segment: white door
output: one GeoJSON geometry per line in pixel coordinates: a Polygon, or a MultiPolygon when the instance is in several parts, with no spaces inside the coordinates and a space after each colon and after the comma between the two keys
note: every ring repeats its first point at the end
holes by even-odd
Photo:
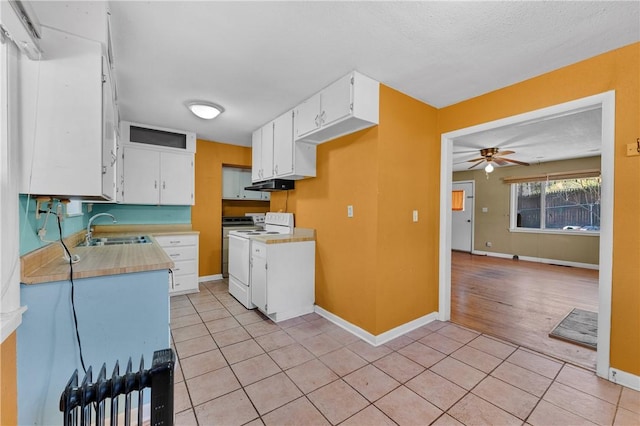
{"type": "Polygon", "coordinates": [[[453,182],[452,185],[452,230],[451,249],[460,251],[471,252],[472,250],[474,195],[474,182],[453,182]],[[458,206],[455,205],[456,193],[461,199],[462,203],[458,206]]]}
{"type": "Polygon", "coordinates": [[[245,286],[249,285],[250,242],[248,239],[229,234],[229,250],[228,254],[229,258],[229,274],[234,277],[245,286]]]}
{"type": "Polygon", "coordinates": [[[126,146],[124,149],[124,185],[123,203],[128,204],[152,204],[154,205],[159,203],[159,177],[160,169],[159,153],[156,151],[145,150],[126,146]]]}
{"type": "Polygon", "coordinates": [[[262,180],[262,175],[261,171],[262,167],[262,129],[258,129],[252,133],[252,182],[257,182],[262,180]]]}
{"type": "Polygon", "coordinates": [[[320,103],[320,94],[316,94],[311,98],[305,101],[296,108],[295,119],[295,135],[297,139],[315,130],[319,127],[320,103]]]}
{"type": "Polygon", "coordinates": [[[251,251],[251,302],[258,307],[261,311],[268,314],[271,313],[268,308],[267,268],[266,245],[253,243],[251,251]]]}
{"type": "Polygon", "coordinates": [[[274,167],[275,177],[292,173],[293,171],[293,153],[294,149],[293,132],[293,119],[292,112],[289,111],[276,119],[274,127],[274,167]]]}
{"type": "Polygon", "coordinates": [[[350,115],[352,110],[352,104],[353,100],[351,80],[352,74],[348,74],[322,91],[322,99],[321,97],[322,108],[321,117],[323,127],[328,125],[350,115]]]}
{"type": "Polygon", "coordinates": [[[193,205],[193,193],[194,179],[193,162],[194,158],[193,154],[172,153],[168,152],[160,152],[161,187],[160,204],[165,205],[193,205]]]}

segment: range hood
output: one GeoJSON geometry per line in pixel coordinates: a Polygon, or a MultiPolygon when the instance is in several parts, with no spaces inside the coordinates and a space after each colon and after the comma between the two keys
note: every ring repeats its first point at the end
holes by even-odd
{"type": "Polygon", "coordinates": [[[295,181],[291,180],[279,179],[273,179],[265,181],[256,183],[243,189],[247,190],[256,191],[270,192],[290,190],[295,188],[295,181]]]}

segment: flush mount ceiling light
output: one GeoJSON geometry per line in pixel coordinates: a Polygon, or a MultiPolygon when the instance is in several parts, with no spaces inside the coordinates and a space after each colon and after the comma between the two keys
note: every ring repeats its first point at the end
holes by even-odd
{"type": "Polygon", "coordinates": [[[191,111],[195,115],[200,118],[208,120],[212,119],[216,117],[223,112],[224,112],[224,108],[218,105],[209,102],[199,101],[187,102],[187,106],[191,111]]]}

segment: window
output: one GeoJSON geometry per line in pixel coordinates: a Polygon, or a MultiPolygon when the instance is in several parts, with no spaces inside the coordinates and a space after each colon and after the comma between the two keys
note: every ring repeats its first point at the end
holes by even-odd
{"type": "Polygon", "coordinates": [[[576,178],[534,181],[528,180],[511,184],[511,230],[534,230],[580,232],[597,232],[600,228],[600,211],[601,177],[580,177],[576,178]]]}

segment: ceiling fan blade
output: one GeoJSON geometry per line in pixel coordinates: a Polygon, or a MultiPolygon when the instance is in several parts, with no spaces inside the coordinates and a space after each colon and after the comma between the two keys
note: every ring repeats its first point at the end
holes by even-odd
{"type": "Polygon", "coordinates": [[[502,160],[513,163],[526,166],[528,166],[531,164],[524,162],[520,161],[506,158],[502,158],[502,160]]]}
{"type": "Polygon", "coordinates": [[[477,166],[483,162],[484,160],[484,158],[482,158],[470,167],[468,168],[471,169],[477,166]]]}
{"type": "Polygon", "coordinates": [[[507,163],[507,159],[499,158],[494,157],[492,160],[497,164],[501,166],[506,165],[507,163]]]}
{"type": "Polygon", "coordinates": [[[498,156],[502,156],[512,154],[516,153],[514,152],[516,151],[507,150],[505,151],[501,151],[495,154],[494,153],[494,157],[498,156]]]}
{"type": "Polygon", "coordinates": [[[466,161],[469,162],[484,161],[485,159],[484,157],[481,157],[477,158],[470,160],[466,161]]]}

